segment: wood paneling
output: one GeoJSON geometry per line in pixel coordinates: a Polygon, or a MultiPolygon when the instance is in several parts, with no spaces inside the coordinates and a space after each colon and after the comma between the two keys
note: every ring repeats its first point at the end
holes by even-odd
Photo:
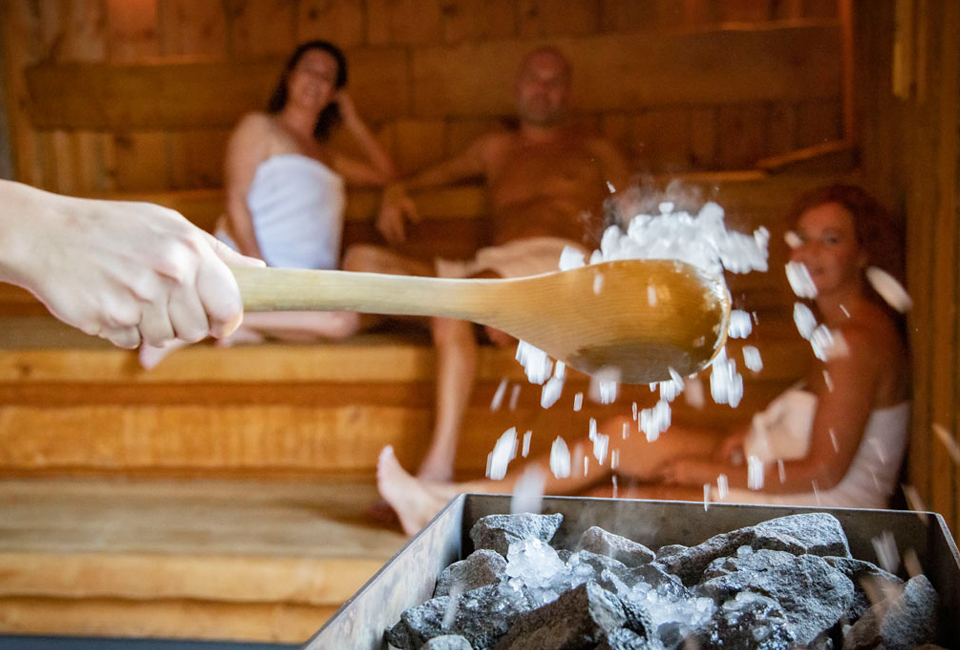
{"type": "MultiPolygon", "coordinates": [[[[798,101],[816,98],[838,98],[841,91],[838,62],[840,55],[840,31],[835,25],[671,34],[653,38],[637,35],[608,35],[582,39],[555,39],[556,44],[574,63],[575,106],[582,111],[624,110],[670,104],[717,104],[774,101],[798,101]]],[[[420,116],[449,116],[510,114],[513,110],[512,83],[519,61],[530,48],[530,43],[510,41],[464,46],[451,51],[446,48],[420,48],[413,52],[414,113],[420,116]]]]}
{"type": "Polygon", "coordinates": [[[914,361],[913,377],[914,405],[911,435],[909,479],[926,505],[944,515],[955,535],[960,521],[959,473],[949,448],[960,434],[960,417],[957,406],[960,395],[960,245],[960,209],[957,202],[960,182],[960,7],[955,3],[920,2],[900,3],[890,0],[875,3],[862,0],[856,4],[857,56],[863,70],[859,87],[863,167],[868,184],[906,219],[908,288],[915,301],[909,322],[914,361]],[[910,48],[912,58],[894,60],[907,54],[905,48],[895,47],[897,5],[914,13],[908,21],[916,25],[918,47],[910,48]],[[894,87],[893,69],[907,67],[916,71],[917,85],[894,87]]]}
{"type": "Polygon", "coordinates": [[[84,193],[114,190],[142,191],[217,186],[221,181],[220,163],[199,152],[222,153],[222,136],[246,111],[262,109],[285,57],[298,40],[322,37],[346,47],[351,67],[351,92],[406,171],[460,150],[479,129],[513,113],[512,83],[519,57],[543,39],[556,40],[575,62],[575,122],[618,134],[637,171],[658,172],[752,166],[765,155],[784,152],[788,142],[832,140],[840,118],[828,110],[796,122],[781,121],[777,142],[745,152],[741,140],[728,141],[715,127],[720,105],[777,105],[785,116],[801,110],[799,103],[846,103],[839,86],[844,34],[837,11],[805,0],[734,0],[720,4],[698,0],[559,2],[552,0],[370,0],[226,0],[69,0],[53,3],[5,2],[3,28],[14,148],[20,179],[57,191],[84,193]],[[443,122],[417,134],[408,127],[423,120],[443,122]]]}
{"type": "MultiPolygon", "coordinates": [[[[30,118],[35,127],[46,128],[132,130],[167,127],[172,129],[231,127],[247,111],[265,109],[268,97],[280,74],[284,62],[278,58],[239,64],[223,62],[126,66],[108,66],[77,63],[35,66],[26,72],[30,93],[30,118]]],[[[407,69],[399,52],[387,50],[364,50],[351,56],[351,69],[356,73],[351,89],[369,119],[376,120],[403,112],[406,106],[407,69]]]]}

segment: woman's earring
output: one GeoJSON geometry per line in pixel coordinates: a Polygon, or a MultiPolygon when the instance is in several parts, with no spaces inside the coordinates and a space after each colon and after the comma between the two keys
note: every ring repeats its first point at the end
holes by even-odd
{"type": "Polygon", "coordinates": [[[889,306],[901,313],[908,311],[912,306],[912,300],[904,287],[892,275],[876,266],[870,266],[865,271],[866,279],[873,288],[889,306]]]}

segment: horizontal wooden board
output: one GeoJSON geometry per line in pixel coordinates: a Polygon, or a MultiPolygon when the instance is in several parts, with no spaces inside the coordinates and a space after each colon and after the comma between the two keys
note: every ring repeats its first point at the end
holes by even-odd
{"type": "MultiPolygon", "coordinates": [[[[161,62],[125,65],[80,62],[46,63],[26,68],[25,73],[29,94],[28,114],[35,128],[53,128],[128,131],[142,130],[232,127],[245,112],[264,109],[282,70],[284,59],[270,58],[244,62],[206,61],[161,62]]],[[[401,48],[363,48],[348,52],[351,68],[351,92],[369,120],[377,121],[406,113],[409,93],[407,58],[401,48]]]]}
{"type": "MultiPolygon", "coordinates": [[[[840,29],[834,21],[801,25],[647,34],[613,34],[560,39],[555,42],[575,63],[575,109],[583,111],[630,110],[672,104],[699,105],[840,98],[840,29]]],[[[230,127],[246,111],[262,109],[278,76],[282,61],[273,59],[226,62],[162,62],[132,65],[76,62],[39,64],[25,70],[29,96],[28,114],[35,129],[145,130],[230,127]]],[[[512,86],[517,64],[532,44],[521,39],[454,46],[376,47],[351,49],[351,91],[367,118],[375,122],[403,117],[440,118],[513,114],[512,86]]]]}
{"type": "MultiPolygon", "coordinates": [[[[841,36],[838,24],[830,22],[801,26],[695,31],[659,34],[618,34],[581,38],[565,38],[552,41],[574,63],[574,106],[581,111],[631,110],[673,104],[704,105],[733,103],[798,101],[814,98],[839,98],[841,93],[840,66],[841,36]]],[[[440,47],[421,48],[413,50],[412,77],[414,115],[421,117],[476,116],[510,114],[514,111],[513,82],[519,62],[533,44],[522,40],[460,45],[456,48],[440,47]]]]}
{"type": "Polygon", "coordinates": [[[14,634],[183,639],[198,639],[303,644],[335,613],[338,607],[272,603],[245,603],[200,601],[188,599],[137,600],[98,598],[92,599],[18,597],[0,598],[0,633],[14,634]]]}

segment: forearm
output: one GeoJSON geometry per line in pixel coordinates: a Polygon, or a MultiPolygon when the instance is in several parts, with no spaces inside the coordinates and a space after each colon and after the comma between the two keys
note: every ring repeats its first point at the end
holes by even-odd
{"type": "Polygon", "coordinates": [[[228,218],[232,235],[240,253],[252,257],[263,259],[263,255],[256,237],[251,214],[244,202],[235,199],[228,201],[228,218]]]}
{"type": "Polygon", "coordinates": [[[360,147],[364,155],[380,177],[380,184],[385,185],[397,179],[397,170],[389,155],[362,119],[357,117],[345,123],[346,128],[360,147]]]}
{"type": "Polygon", "coordinates": [[[43,233],[57,227],[67,216],[70,199],[15,182],[0,180],[0,280],[19,285],[32,290],[31,261],[38,242],[43,242],[43,233]]]}

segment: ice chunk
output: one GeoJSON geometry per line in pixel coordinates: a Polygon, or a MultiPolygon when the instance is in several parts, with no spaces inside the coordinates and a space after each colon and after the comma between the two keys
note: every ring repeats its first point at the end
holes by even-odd
{"type": "Polygon", "coordinates": [[[551,471],[556,478],[568,478],[571,474],[571,459],[569,449],[564,439],[558,436],[551,447],[550,464],[551,471]]]}
{"type": "Polygon", "coordinates": [[[752,331],[752,321],[748,313],[741,310],[733,310],[730,314],[730,320],[727,331],[729,338],[746,338],[752,331]]]}
{"type": "Polygon", "coordinates": [[[753,372],[758,372],[762,370],[763,366],[759,350],[753,346],[744,346],[742,350],[744,361],[744,365],[753,372]]]}
{"type": "Polygon", "coordinates": [[[505,477],[507,468],[510,462],[516,457],[518,444],[516,429],[511,427],[501,435],[489,457],[487,476],[493,480],[501,480],[505,477]]]}
{"type": "Polygon", "coordinates": [[[799,297],[804,298],[815,298],[817,294],[817,290],[806,266],[799,262],[791,261],[786,264],[786,274],[790,285],[795,294],[799,297]]]}

